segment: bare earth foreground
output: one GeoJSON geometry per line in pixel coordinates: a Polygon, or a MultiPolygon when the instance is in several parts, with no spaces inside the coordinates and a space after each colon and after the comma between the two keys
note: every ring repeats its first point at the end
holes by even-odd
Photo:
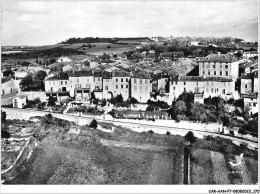
{"type": "Polygon", "coordinates": [[[227,140],[223,145],[219,143],[225,141],[219,139],[197,140],[191,149],[189,170],[188,171],[189,175],[185,174],[184,169],[184,148],[185,144],[184,137],[176,135],[162,135],[145,132],[139,133],[133,131],[122,127],[99,123],[99,130],[91,128],[88,126],[79,126],[74,123],[55,118],[51,121],[46,122],[43,118],[38,118],[38,122],[13,121],[9,121],[12,131],[12,137],[21,138],[30,138],[27,144],[24,141],[18,145],[25,146],[24,151],[20,158],[13,163],[20,151],[17,143],[13,144],[11,141],[1,152],[2,158],[2,171],[8,169],[11,163],[14,167],[1,175],[4,184],[184,184],[184,177],[189,177],[190,184],[256,184],[258,178],[257,171],[258,167],[257,160],[257,150],[250,150],[245,147],[238,147],[227,140]],[[239,160],[239,151],[246,153],[239,169],[234,169],[228,162],[237,162],[239,160]],[[225,153],[224,148],[228,145],[232,153],[225,153]],[[231,171],[243,172],[235,174],[230,174],[231,171]],[[220,150],[224,150],[221,154],[220,150]]]}

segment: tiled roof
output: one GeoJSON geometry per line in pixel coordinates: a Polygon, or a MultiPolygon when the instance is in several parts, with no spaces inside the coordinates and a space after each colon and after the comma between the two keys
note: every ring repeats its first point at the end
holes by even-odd
{"type": "Polygon", "coordinates": [[[102,77],[103,76],[103,72],[101,71],[94,71],[94,76],[97,77],[102,77]]]}
{"type": "Polygon", "coordinates": [[[91,71],[75,71],[73,72],[68,72],[69,77],[82,77],[93,76],[93,72],[91,71]]]}
{"type": "Polygon", "coordinates": [[[69,78],[68,74],[64,72],[61,72],[53,76],[46,79],[47,80],[69,80],[69,78]]]}
{"type": "Polygon", "coordinates": [[[138,72],[134,73],[133,77],[132,75],[133,78],[146,79],[150,79],[151,78],[147,73],[141,72],[138,72]]]}
{"type": "Polygon", "coordinates": [[[220,77],[211,77],[195,76],[172,76],[171,79],[171,81],[211,81],[226,82],[231,82],[232,80],[232,79],[220,77]]]}
{"type": "Polygon", "coordinates": [[[104,71],[102,74],[102,78],[105,79],[111,79],[112,77],[112,73],[104,71]]]}
{"type": "Polygon", "coordinates": [[[130,77],[130,74],[124,71],[114,71],[112,74],[113,77],[130,77]]]}
{"type": "Polygon", "coordinates": [[[211,54],[207,56],[198,62],[220,62],[229,63],[238,61],[238,59],[237,59],[231,55],[225,54],[211,54]]]}

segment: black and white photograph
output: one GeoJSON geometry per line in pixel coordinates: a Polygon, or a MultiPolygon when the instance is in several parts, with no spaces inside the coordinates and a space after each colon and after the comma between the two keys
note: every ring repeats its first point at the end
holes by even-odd
{"type": "MultiPolygon", "coordinates": [[[[119,0],[74,0],[1,0],[1,186],[4,192],[26,192],[18,186],[34,187],[53,186],[57,192],[96,192],[90,188],[99,188],[98,192],[119,192],[214,193],[259,193],[258,180],[258,88],[258,16],[259,0],[207,1],[199,0],[191,1],[119,0]],[[69,189],[84,186],[81,190],[69,189]],[[140,186],[144,189],[135,191],[140,186]],[[166,187],[171,189],[158,190],[166,187]]],[[[37,188],[34,192],[46,192],[37,188]]]]}

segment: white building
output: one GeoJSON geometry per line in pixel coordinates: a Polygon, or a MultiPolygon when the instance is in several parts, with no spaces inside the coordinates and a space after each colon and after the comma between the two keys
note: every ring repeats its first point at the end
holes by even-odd
{"type": "Polygon", "coordinates": [[[66,57],[62,57],[64,56],[60,57],[57,59],[57,62],[71,62],[72,60],[70,58],[66,57]]]}
{"type": "Polygon", "coordinates": [[[151,78],[150,76],[143,73],[135,73],[132,77],[130,83],[130,93],[131,97],[133,97],[137,99],[138,101],[143,103],[148,102],[146,101],[150,99],[150,94],[152,91],[152,87],[151,78]]]}
{"type": "Polygon", "coordinates": [[[234,78],[234,79],[238,78],[239,72],[239,64],[238,60],[234,57],[230,55],[226,54],[211,54],[199,61],[198,60],[199,66],[199,76],[217,77],[234,78]]]}
{"type": "Polygon", "coordinates": [[[114,97],[120,94],[122,95],[124,101],[128,100],[128,99],[130,95],[129,90],[130,90],[129,87],[130,74],[126,72],[120,71],[115,71],[111,73],[106,73],[103,77],[103,98],[108,99],[109,99],[112,97],[114,97]]]}
{"type": "Polygon", "coordinates": [[[71,89],[71,84],[70,84],[68,75],[65,73],[60,73],[51,77],[46,78],[45,81],[45,89],[46,95],[47,97],[52,96],[56,96],[58,101],[60,101],[64,99],[69,98],[71,89]]]}
{"type": "Polygon", "coordinates": [[[74,98],[79,101],[84,100],[82,101],[89,100],[91,96],[91,92],[94,90],[95,86],[94,80],[94,76],[92,71],[73,71],[75,72],[70,72],[68,73],[70,85],[71,85],[71,93],[71,94],[76,97],[74,98]],[[72,94],[73,93],[74,91],[74,94],[72,94]]]}
{"type": "Polygon", "coordinates": [[[181,76],[179,77],[172,77],[170,82],[170,86],[169,95],[173,97],[171,98],[176,98],[185,91],[187,92],[191,92],[201,94],[203,94],[203,98],[214,97],[220,96],[221,97],[225,99],[229,99],[231,98],[238,99],[239,97],[239,93],[235,89],[235,81],[231,79],[218,77],[213,77],[191,76],[181,76]]]}
{"type": "Polygon", "coordinates": [[[1,83],[2,83],[1,87],[2,91],[1,95],[4,95],[14,93],[19,91],[19,87],[18,85],[13,78],[7,77],[3,78],[2,77],[1,83]]]}
{"type": "Polygon", "coordinates": [[[248,94],[243,96],[244,102],[244,110],[245,110],[247,106],[249,109],[249,113],[252,114],[258,113],[258,93],[251,93],[253,94],[248,94]]]}

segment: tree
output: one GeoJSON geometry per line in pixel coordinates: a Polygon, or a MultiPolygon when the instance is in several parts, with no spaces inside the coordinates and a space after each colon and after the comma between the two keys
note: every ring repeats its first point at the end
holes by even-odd
{"type": "Polygon", "coordinates": [[[10,77],[14,76],[14,72],[11,70],[5,70],[7,71],[3,71],[3,76],[6,77],[10,76],[10,77]]]}
{"type": "Polygon", "coordinates": [[[138,60],[143,59],[143,55],[141,53],[137,52],[136,52],[132,54],[131,57],[136,60],[138,60]]]}
{"type": "Polygon", "coordinates": [[[193,132],[189,131],[185,136],[185,141],[187,141],[191,144],[195,142],[196,140],[195,136],[194,136],[193,132]]]}
{"type": "Polygon", "coordinates": [[[132,97],[130,99],[130,103],[133,104],[139,103],[138,102],[138,100],[136,98],[132,97]]]}
{"type": "Polygon", "coordinates": [[[93,119],[89,126],[90,127],[96,129],[98,124],[96,120],[94,119],[93,119]]]}
{"type": "Polygon", "coordinates": [[[85,66],[89,67],[90,65],[90,63],[87,59],[84,63],[85,66]]]}
{"type": "Polygon", "coordinates": [[[21,80],[20,85],[22,90],[27,91],[33,90],[34,86],[33,82],[34,83],[32,74],[29,74],[27,75],[21,80]]]}
{"type": "Polygon", "coordinates": [[[186,113],[184,112],[188,109],[187,108],[184,101],[179,100],[175,103],[174,107],[175,115],[182,115],[186,113]]]}
{"type": "Polygon", "coordinates": [[[55,106],[56,104],[57,99],[55,97],[51,96],[50,95],[48,102],[48,106],[55,106]]]}
{"type": "Polygon", "coordinates": [[[43,119],[42,122],[44,124],[51,124],[53,122],[53,118],[52,114],[48,113],[50,114],[46,114],[43,119]]]}
{"type": "Polygon", "coordinates": [[[43,70],[41,70],[37,72],[35,76],[35,82],[39,82],[41,83],[37,85],[40,85],[38,87],[42,90],[44,91],[45,87],[44,86],[44,80],[47,75],[47,73],[43,70]]]}

